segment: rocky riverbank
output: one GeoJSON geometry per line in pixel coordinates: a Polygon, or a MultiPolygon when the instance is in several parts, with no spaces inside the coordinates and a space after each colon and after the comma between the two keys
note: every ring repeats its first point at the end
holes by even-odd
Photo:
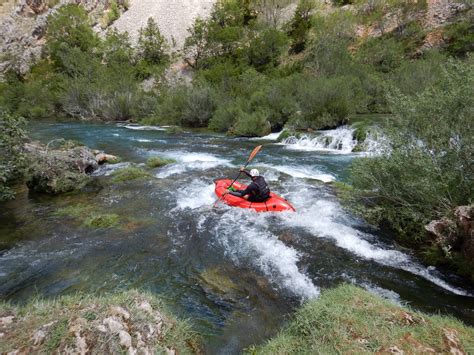
{"type": "Polygon", "coordinates": [[[197,338],[188,323],[175,318],[165,311],[162,302],[154,295],[136,291],[130,291],[111,295],[101,296],[79,295],[62,297],[56,300],[40,301],[33,301],[26,305],[19,307],[4,303],[0,303],[0,353],[22,354],[35,353],[73,353],[77,354],[96,353],[117,353],[142,354],[161,353],[170,355],[180,353],[199,353],[197,338]]]}

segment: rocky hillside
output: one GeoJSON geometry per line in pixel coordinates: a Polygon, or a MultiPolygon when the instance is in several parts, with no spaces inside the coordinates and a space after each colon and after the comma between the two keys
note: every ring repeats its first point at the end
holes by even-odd
{"type": "MultiPolygon", "coordinates": [[[[78,3],[84,6],[90,15],[92,24],[97,31],[101,31],[110,24],[103,25],[104,19],[110,9],[112,2],[105,0],[68,0],[54,1],[48,0],[1,0],[0,5],[0,48],[2,55],[0,59],[0,74],[12,67],[23,74],[27,72],[30,66],[39,58],[43,46],[45,42],[44,38],[47,16],[59,6],[70,3],[78,3]]],[[[149,17],[154,18],[163,34],[173,49],[181,49],[188,34],[187,31],[198,17],[204,18],[208,16],[216,0],[177,0],[171,2],[167,0],[133,0],[129,2],[123,2],[125,11],[115,22],[110,21],[112,26],[120,31],[127,31],[131,36],[132,42],[136,41],[140,29],[145,26],[149,17]]],[[[421,21],[424,28],[429,30],[422,48],[430,48],[441,45],[443,41],[443,31],[439,30],[464,10],[467,4],[449,0],[428,0],[426,8],[417,13],[403,14],[399,11],[395,13],[389,11],[378,19],[359,26],[356,33],[361,37],[376,37],[394,30],[400,25],[402,17],[408,16],[421,21]]],[[[282,1],[286,10],[285,18],[289,19],[295,8],[291,1],[282,1]]],[[[321,8],[328,10],[331,6],[329,1],[325,1],[321,8]]],[[[350,11],[354,10],[354,5],[344,6],[350,11]]],[[[368,13],[372,11],[371,5],[367,4],[368,13]]],[[[269,15],[262,11],[263,16],[269,15]]]]}

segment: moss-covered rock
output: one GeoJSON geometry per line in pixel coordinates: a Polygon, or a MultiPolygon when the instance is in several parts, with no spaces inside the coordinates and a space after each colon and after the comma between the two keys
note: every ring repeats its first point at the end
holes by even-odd
{"type": "Polygon", "coordinates": [[[151,174],[142,168],[134,166],[133,166],[125,168],[114,171],[111,175],[112,177],[112,182],[116,183],[120,183],[133,180],[141,179],[145,179],[151,177],[151,174]]]}
{"type": "Polygon", "coordinates": [[[71,296],[64,296],[54,300],[35,300],[23,306],[15,306],[4,302],[0,302],[0,330],[2,337],[0,344],[0,353],[16,352],[29,353],[90,353],[94,354],[129,353],[200,353],[198,338],[187,322],[179,320],[166,311],[162,302],[153,294],[136,291],[129,291],[101,296],[79,294],[71,296]]]}
{"type": "Polygon", "coordinates": [[[94,214],[90,216],[84,221],[84,225],[88,227],[97,229],[102,228],[108,228],[116,226],[119,222],[120,218],[117,214],[94,214]]]}
{"type": "Polygon", "coordinates": [[[160,167],[173,163],[177,162],[176,161],[172,159],[163,158],[161,157],[156,156],[154,157],[150,157],[147,161],[147,166],[150,168],[155,168],[160,167]]]}
{"type": "Polygon", "coordinates": [[[430,316],[392,303],[355,286],[344,285],[323,292],[320,298],[309,302],[298,311],[288,326],[276,337],[263,346],[251,348],[249,353],[256,354],[298,354],[371,353],[462,353],[474,347],[474,328],[466,326],[461,322],[450,317],[430,316]]]}
{"type": "Polygon", "coordinates": [[[27,153],[29,164],[26,176],[26,182],[29,189],[36,192],[52,194],[59,194],[80,189],[86,185],[88,181],[88,174],[92,172],[98,168],[98,164],[92,151],[86,147],[82,146],[78,146],[75,142],[60,140],[49,142],[52,143],[45,146],[35,143],[25,145],[25,149],[27,153]],[[58,143],[55,150],[50,148],[58,143]]]}

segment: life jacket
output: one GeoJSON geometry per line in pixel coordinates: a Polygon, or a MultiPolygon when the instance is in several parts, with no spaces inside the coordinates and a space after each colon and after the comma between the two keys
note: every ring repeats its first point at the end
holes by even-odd
{"type": "Polygon", "coordinates": [[[265,180],[262,176],[259,176],[252,182],[257,185],[258,189],[258,193],[256,195],[252,196],[252,200],[256,201],[257,202],[263,202],[270,198],[270,190],[265,180]]]}

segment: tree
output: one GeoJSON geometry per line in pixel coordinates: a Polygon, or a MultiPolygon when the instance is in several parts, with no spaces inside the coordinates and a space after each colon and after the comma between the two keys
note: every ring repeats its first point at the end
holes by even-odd
{"type": "Polygon", "coordinates": [[[300,0],[294,15],[292,19],[288,25],[287,32],[288,35],[292,40],[290,51],[295,54],[303,51],[306,47],[307,35],[311,27],[311,13],[315,8],[315,4],[313,0],[300,0]]]}
{"type": "Polygon", "coordinates": [[[142,59],[147,63],[153,65],[159,65],[164,64],[169,61],[169,56],[167,52],[168,47],[165,38],[161,34],[158,26],[152,17],[149,17],[146,27],[141,29],[139,32],[138,48],[139,56],[142,59]]]}
{"type": "Polygon", "coordinates": [[[200,67],[201,60],[206,57],[209,51],[208,48],[208,33],[209,33],[207,21],[200,18],[197,18],[193,26],[187,30],[191,34],[186,38],[184,46],[185,60],[191,67],[196,69],[200,67]]]}
{"type": "Polygon", "coordinates": [[[247,50],[247,58],[248,64],[252,66],[259,71],[263,71],[268,68],[275,67],[279,64],[279,59],[284,50],[287,43],[288,43],[288,39],[284,33],[276,29],[268,28],[257,33],[255,37],[251,41],[249,47],[247,50]]]}
{"type": "Polygon", "coordinates": [[[48,17],[48,25],[46,35],[47,44],[46,47],[47,52],[51,57],[56,66],[61,67],[63,63],[61,57],[63,53],[71,49],[76,48],[85,53],[91,53],[95,47],[100,43],[99,39],[92,29],[89,21],[88,16],[83,7],[72,4],[59,7],[59,10],[48,17]]]}

